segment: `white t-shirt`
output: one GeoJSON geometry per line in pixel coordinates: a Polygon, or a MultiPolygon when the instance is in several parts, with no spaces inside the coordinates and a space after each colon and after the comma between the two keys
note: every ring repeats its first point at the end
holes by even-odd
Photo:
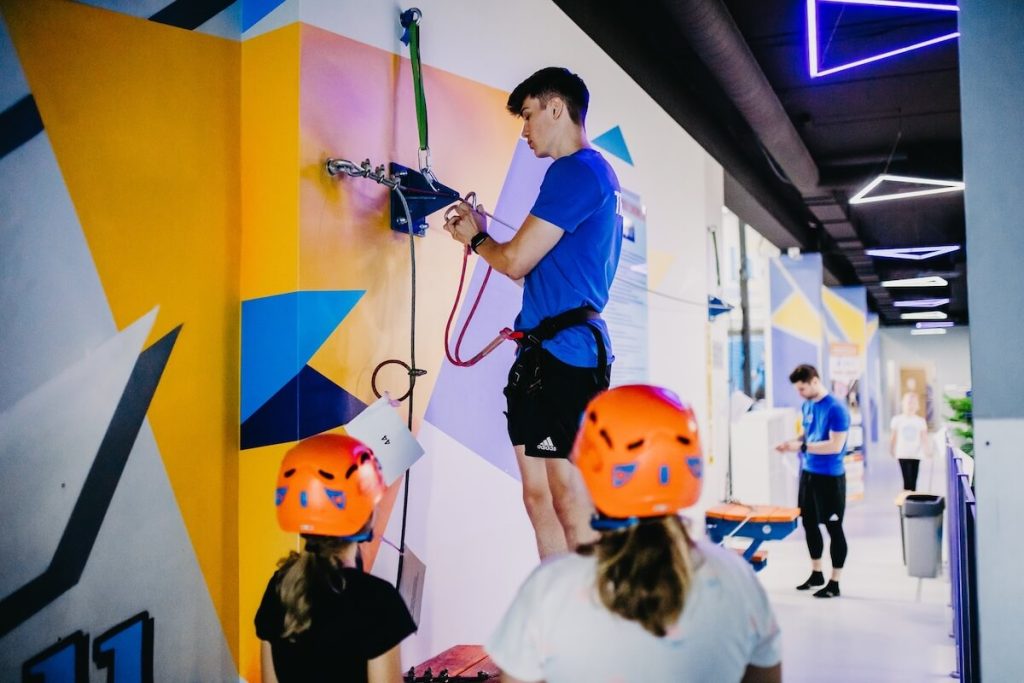
{"type": "Polygon", "coordinates": [[[525,582],[486,648],[493,660],[503,671],[520,680],[552,683],[607,682],[727,683],[741,680],[748,664],[768,668],[781,662],[780,631],[765,592],[748,563],[732,551],[699,540],[694,553],[695,563],[700,563],[680,619],[664,638],[655,637],[639,624],[614,615],[600,601],[595,588],[596,558],[574,555],[561,556],[541,564],[525,582]]]}
{"type": "Polygon", "coordinates": [[[895,454],[898,459],[922,459],[922,434],[927,434],[927,423],[921,416],[898,414],[892,418],[890,429],[896,437],[895,454]]]}

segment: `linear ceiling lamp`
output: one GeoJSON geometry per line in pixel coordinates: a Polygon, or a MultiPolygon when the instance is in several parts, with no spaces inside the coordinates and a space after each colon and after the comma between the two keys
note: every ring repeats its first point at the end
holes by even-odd
{"type": "Polygon", "coordinates": [[[902,300],[893,302],[894,306],[902,308],[933,308],[948,304],[951,300],[947,298],[934,298],[932,299],[902,300]]]}
{"type": "Polygon", "coordinates": [[[854,61],[826,68],[821,63],[819,53],[818,4],[830,4],[844,6],[869,6],[937,11],[945,14],[959,12],[958,6],[952,3],[920,2],[897,0],[807,0],[807,23],[808,57],[809,70],[811,77],[817,78],[893,57],[912,51],[958,38],[958,31],[942,34],[923,41],[901,46],[885,52],[854,61]]]}
{"type": "Polygon", "coordinates": [[[893,175],[889,174],[881,174],[854,195],[849,201],[849,205],[854,205],[912,198],[952,192],[962,192],[965,184],[961,181],[933,179],[893,175]],[[931,186],[926,189],[917,189],[866,196],[882,183],[886,181],[890,182],[911,184],[917,186],[924,185],[931,186]]]}
{"type": "Polygon", "coordinates": [[[929,259],[941,255],[958,251],[961,247],[958,245],[944,245],[946,246],[922,247],[910,247],[896,248],[874,249],[866,250],[865,253],[869,256],[887,258],[919,261],[929,259]]]}
{"type": "Polygon", "coordinates": [[[946,313],[941,311],[922,311],[916,312],[902,313],[900,317],[903,320],[944,320],[948,317],[946,313]]]}
{"type": "Polygon", "coordinates": [[[894,280],[888,280],[881,283],[883,287],[891,288],[902,287],[939,287],[948,285],[948,281],[941,277],[937,276],[923,276],[921,277],[909,278],[894,280]]]}
{"type": "Polygon", "coordinates": [[[914,336],[935,335],[944,335],[946,332],[946,330],[941,328],[927,328],[925,329],[912,329],[910,334],[914,336]]]}
{"type": "Polygon", "coordinates": [[[949,328],[954,326],[954,321],[933,321],[917,322],[914,326],[918,329],[941,328],[949,328]]]}

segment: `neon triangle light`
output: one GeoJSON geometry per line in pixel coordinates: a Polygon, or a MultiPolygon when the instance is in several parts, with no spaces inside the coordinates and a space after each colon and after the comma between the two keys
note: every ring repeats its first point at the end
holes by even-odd
{"type": "Polygon", "coordinates": [[[945,245],[947,246],[924,247],[913,247],[897,248],[875,249],[866,250],[865,253],[870,256],[877,257],[911,260],[926,260],[941,255],[954,252],[959,250],[961,246],[955,245],[945,245]]]}
{"type": "Polygon", "coordinates": [[[853,205],[925,196],[944,193],[963,191],[965,186],[962,181],[942,180],[886,174],[881,174],[858,192],[849,200],[849,204],[853,205]],[[928,189],[921,189],[866,196],[883,182],[890,182],[932,186],[928,189]]]}
{"type": "Polygon", "coordinates": [[[933,308],[945,305],[950,302],[950,298],[933,298],[929,299],[903,300],[893,302],[895,307],[914,308],[933,308]]]}
{"type": "Polygon", "coordinates": [[[959,12],[957,4],[933,2],[917,2],[909,0],[807,0],[808,65],[811,77],[818,78],[896,56],[901,54],[958,38],[959,32],[952,32],[855,61],[823,69],[819,55],[818,3],[859,6],[870,6],[926,10],[944,12],[959,12]]]}
{"type": "Polygon", "coordinates": [[[939,311],[920,311],[916,312],[903,313],[899,316],[903,320],[945,320],[948,316],[945,312],[939,311]]]}
{"type": "Polygon", "coordinates": [[[896,287],[939,287],[948,285],[948,281],[939,276],[923,276],[919,277],[884,281],[881,283],[883,287],[891,288],[896,287]]]}

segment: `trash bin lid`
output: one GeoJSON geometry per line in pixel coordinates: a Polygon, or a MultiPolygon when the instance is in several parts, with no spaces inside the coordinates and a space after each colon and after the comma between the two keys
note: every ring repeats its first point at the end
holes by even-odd
{"type": "Polygon", "coordinates": [[[903,506],[903,512],[905,517],[933,517],[941,515],[944,509],[944,499],[942,496],[926,494],[911,494],[906,497],[903,506]]]}

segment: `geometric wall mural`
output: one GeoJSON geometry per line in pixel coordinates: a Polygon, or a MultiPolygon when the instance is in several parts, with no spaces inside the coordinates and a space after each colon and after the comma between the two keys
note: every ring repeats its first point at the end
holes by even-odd
{"type": "MultiPolygon", "coordinates": [[[[298,376],[308,362],[361,298],[363,291],[302,291],[242,301],[241,375],[241,419],[244,425],[265,403],[284,391],[271,406],[274,416],[280,417],[285,395],[297,396],[296,391],[303,386],[298,376]]],[[[307,388],[319,392],[318,399],[332,400],[331,396],[324,394],[323,380],[307,371],[307,388]]],[[[272,418],[266,411],[262,417],[264,421],[272,418]]],[[[347,394],[343,392],[336,396],[342,401],[347,394]]],[[[297,410],[293,401],[291,410],[297,410]]]]}
{"type": "Polygon", "coordinates": [[[768,395],[774,407],[799,407],[801,400],[788,381],[789,374],[798,364],[812,364],[822,371],[822,347],[823,343],[821,301],[822,263],[820,254],[807,253],[794,258],[784,255],[770,260],[769,277],[771,316],[770,341],[771,357],[768,367],[770,371],[768,395]]]}
{"type": "MultiPolygon", "coordinates": [[[[170,21],[161,23],[71,2],[1,0],[0,5],[0,272],[4,281],[0,293],[0,437],[0,541],[6,549],[0,562],[0,680],[153,680],[237,680],[237,669],[232,652],[237,611],[220,573],[234,570],[221,541],[214,556],[200,557],[208,538],[231,528],[234,515],[224,513],[232,492],[216,484],[235,440],[225,440],[217,406],[237,402],[237,389],[225,386],[223,364],[237,368],[237,350],[219,340],[232,321],[223,316],[231,293],[219,284],[231,271],[221,265],[230,252],[221,246],[236,195],[218,192],[220,161],[231,146],[203,144],[231,125],[231,112],[218,107],[232,89],[225,78],[239,44],[188,31],[170,21]],[[199,502],[206,511],[205,525],[191,536],[185,510],[199,502]],[[190,490],[175,489],[171,469],[192,483],[190,490]],[[217,82],[219,92],[203,89],[203,75],[217,82]],[[166,164],[148,164],[145,157],[152,149],[166,164]],[[169,412],[179,418],[170,430],[160,417],[169,412]],[[203,64],[198,79],[185,67],[203,64]],[[207,421],[190,419],[190,411],[200,412],[207,421]],[[214,481],[215,495],[204,495],[214,481]]],[[[218,3],[132,2],[150,14],[171,6],[215,11],[218,3]]]]}

